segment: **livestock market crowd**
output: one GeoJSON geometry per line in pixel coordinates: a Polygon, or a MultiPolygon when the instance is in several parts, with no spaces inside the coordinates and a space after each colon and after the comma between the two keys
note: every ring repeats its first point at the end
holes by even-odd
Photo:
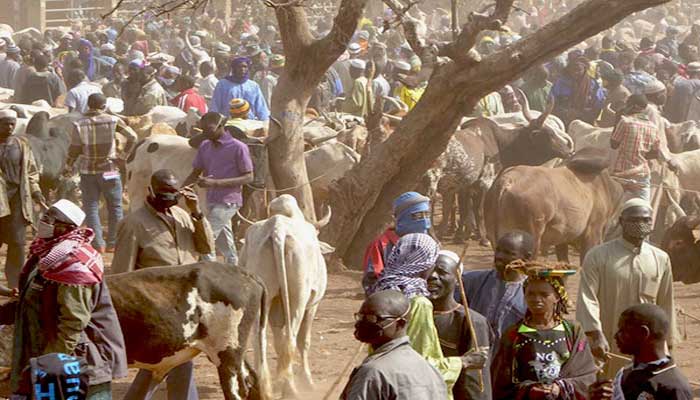
{"type": "MultiPolygon", "coordinates": [[[[202,13],[145,14],[130,21],[115,14],[105,18],[81,18],[64,27],[18,30],[0,24],[0,245],[6,245],[5,283],[0,290],[0,380],[11,399],[112,399],[112,381],[126,377],[128,367],[140,368],[124,399],[151,399],[165,379],[169,399],[198,400],[193,357],[202,352],[217,367],[224,399],[299,396],[298,385],[311,386],[310,350],[312,323],[327,286],[326,254],[332,249],[317,236],[327,219],[308,223],[294,196],[274,194],[267,162],[270,124],[279,124],[271,111],[276,85],[284,77],[285,51],[274,11],[250,2],[228,12],[212,6],[202,13]],[[272,329],[277,371],[273,381],[267,367],[266,328],[272,329]],[[249,337],[257,355],[253,369],[245,358],[249,337]],[[243,213],[261,220],[248,226],[243,213]]],[[[354,338],[367,345],[368,353],[337,389],[343,399],[693,399],[693,389],[672,356],[681,339],[677,331],[673,281],[700,282],[700,273],[693,269],[700,251],[692,232],[699,224],[697,195],[700,184],[700,18],[700,3],[675,1],[637,14],[531,69],[521,77],[478,101],[424,179],[393,200],[392,221],[367,247],[362,264],[363,303],[354,315],[354,338]],[[476,239],[493,249],[493,269],[469,270],[470,259],[447,249],[446,242],[476,239]],[[580,252],[580,268],[568,263],[569,244],[580,252]],[[573,275],[581,276],[576,300],[568,295],[573,275]],[[545,261],[550,247],[556,247],[557,264],[545,261]],[[435,218],[436,202],[442,202],[442,218],[435,218]]],[[[345,50],[316,87],[304,118],[305,156],[317,209],[323,209],[328,187],[321,178],[332,171],[338,179],[367,155],[373,129],[387,130],[415,107],[426,89],[432,70],[410,45],[390,7],[377,13],[365,12],[345,50]],[[380,98],[387,125],[366,126],[380,98]]],[[[473,50],[483,57],[504,50],[577,5],[570,0],[521,0],[501,29],[479,33],[473,50]]],[[[428,0],[407,11],[423,43],[440,44],[453,40],[451,13],[428,0]]],[[[335,8],[309,7],[310,34],[319,39],[330,32],[335,8]]]]}

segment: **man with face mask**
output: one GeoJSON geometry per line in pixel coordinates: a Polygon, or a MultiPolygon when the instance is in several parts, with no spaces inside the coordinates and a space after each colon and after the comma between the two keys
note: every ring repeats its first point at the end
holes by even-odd
{"type": "Polygon", "coordinates": [[[430,212],[430,199],[416,192],[406,192],[396,199],[393,206],[395,225],[386,229],[384,233],[370,243],[365,252],[363,264],[365,268],[362,283],[366,293],[372,287],[383,270],[386,260],[401,236],[412,233],[427,233],[431,227],[430,212]]]}
{"type": "Polygon", "coordinates": [[[113,306],[107,285],[103,281],[103,261],[101,255],[89,244],[94,234],[90,228],[80,228],[87,215],[75,204],[64,199],[55,203],[43,215],[37,225],[37,236],[30,245],[29,257],[21,273],[19,300],[17,306],[11,379],[12,392],[20,398],[32,394],[31,376],[27,367],[31,358],[52,353],[61,353],[84,358],[88,364],[89,387],[86,399],[100,399],[111,398],[111,380],[127,376],[127,364],[123,334],[113,306]]]}
{"type": "Polygon", "coordinates": [[[13,135],[17,119],[17,113],[11,109],[0,110],[0,246],[7,245],[7,257],[5,263],[5,275],[10,287],[17,287],[19,272],[25,258],[25,242],[26,228],[33,219],[33,201],[43,205],[45,201],[39,187],[39,172],[28,141],[23,137],[13,135]]]}
{"type": "Polygon", "coordinates": [[[401,292],[393,290],[386,290],[375,293],[368,297],[362,305],[359,312],[355,314],[355,335],[356,339],[371,346],[375,351],[364,360],[360,366],[354,369],[340,399],[357,400],[376,400],[405,399],[422,400],[447,398],[446,386],[440,373],[412,348],[406,335],[407,320],[409,312],[409,302],[401,292]]]}
{"type": "MultiPolygon", "coordinates": [[[[526,308],[523,290],[523,276],[511,270],[504,269],[507,265],[516,260],[530,260],[533,256],[534,246],[532,236],[528,233],[520,231],[513,231],[505,234],[498,239],[495,249],[493,269],[465,271],[462,275],[463,284],[470,308],[478,312],[486,318],[492,331],[495,335],[493,343],[498,343],[503,332],[512,325],[520,321],[525,316],[526,308]]],[[[455,290],[455,299],[460,299],[460,290],[455,290]]]]}
{"type": "MultiPolygon", "coordinates": [[[[588,252],[583,262],[576,314],[576,318],[582,325],[591,342],[591,348],[595,357],[602,362],[607,360],[609,352],[620,354],[619,350],[614,343],[610,346],[617,327],[619,317],[625,309],[636,304],[649,303],[656,304],[665,310],[671,321],[671,330],[667,341],[670,348],[673,344],[675,335],[675,312],[673,296],[673,279],[669,256],[663,251],[645,241],[652,229],[652,209],[646,201],[637,198],[627,201],[623,206],[619,220],[623,236],[595,247],[588,252]]],[[[605,372],[609,379],[623,365],[617,357],[607,361],[605,372]]]]}
{"type": "MultiPolygon", "coordinates": [[[[448,250],[440,250],[434,267],[427,279],[427,288],[430,293],[429,298],[433,306],[434,321],[440,338],[440,344],[444,357],[462,356],[473,349],[472,333],[467,318],[471,318],[471,325],[474,329],[479,348],[487,351],[491,344],[491,332],[486,318],[470,308],[468,316],[462,305],[456,301],[453,295],[458,281],[458,274],[462,272],[462,265],[457,254],[448,250]]],[[[488,362],[481,371],[481,379],[478,370],[463,369],[452,390],[455,400],[478,399],[491,399],[491,385],[489,365],[488,362]],[[481,389],[480,378],[483,385],[483,392],[481,389]]]]}
{"type": "MultiPolygon", "coordinates": [[[[158,170],[152,175],[149,194],[143,207],[130,213],[119,225],[116,248],[111,273],[122,273],[151,267],[184,265],[197,262],[202,255],[208,254],[214,250],[214,237],[209,223],[202,213],[196,193],[189,187],[180,188],[178,181],[171,170],[158,170]],[[178,206],[179,198],[184,198],[189,213],[178,206]]],[[[182,397],[169,397],[196,400],[198,396],[193,374],[193,363],[189,362],[174,368],[167,376],[167,387],[170,395],[177,395],[182,397]]],[[[126,398],[150,399],[158,388],[158,382],[154,382],[152,373],[141,369],[129,389],[126,398]]]]}

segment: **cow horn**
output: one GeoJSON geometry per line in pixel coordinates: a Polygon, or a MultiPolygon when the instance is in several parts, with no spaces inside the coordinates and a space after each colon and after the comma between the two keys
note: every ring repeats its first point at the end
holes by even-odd
{"type": "Polygon", "coordinates": [[[332,215],[332,211],[330,206],[326,206],[327,211],[322,219],[313,224],[316,228],[320,230],[328,224],[330,220],[332,215]]]}
{"type": "Polygon", "coordinates": [[[515,92],[517,100],[521,107],[523,115],[528,122],[532,123],[533,119],[527,98],[524,93],[521,89],[516,89],[515,92]]]}
{"type": "Polygon", "coordinates": [[[549,96],[545,110],[535,122],[536,126],[540,127],[544,126],[544,124],[549,116],[552,112],[554,108],[554,104],[555,104],[553,96],[549,96]]]}

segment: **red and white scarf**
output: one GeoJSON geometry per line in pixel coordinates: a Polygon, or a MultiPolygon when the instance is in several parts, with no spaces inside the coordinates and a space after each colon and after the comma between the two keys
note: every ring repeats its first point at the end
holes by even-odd
{"type": "Polygon", "coordinates": [[[38,270],[42,277],[48,280],[69,285],[93,285],[102,281],[104,267],[101,255],[89,244],[95,235],[90,228],[83,228],[74,230],[59,237],[50,239],[37,238],[30,244],[30,255],[38,258],[38,270]]]}

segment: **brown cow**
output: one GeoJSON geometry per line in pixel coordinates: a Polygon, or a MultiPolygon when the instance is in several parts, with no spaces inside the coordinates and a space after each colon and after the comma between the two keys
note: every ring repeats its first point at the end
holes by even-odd
{"type": "Polygon", "coordinates": [[[700,216],[683,216],[677,220],[671,228],[666,231],[662,243],[661,248],[669,254],[671,261],[674,281],[682,281],[683,283],[690,284],[700,282],[700,241],[696,240],[693,231],[700,223],[700,216]]]}
{"type": "Polygon", "coordinates": [[[516,166],[503,171],[486,195],[485,206],[485,220],[489,238],[493,243],[503,233],[512,230],[520,230],[529,232],[534,236],[536,253],[556,245],[557,255],[560,261],[568,261],[568,244],[578,245],[581,255],[581,261],[589,249],[602,242],[608,223],[613,217],[621,201],[623,192],[621,186],[610,177],[606,169],[608,162],[607,157],[596,149],[584,149],[563,167],[555,168],[524,166],[516,166]]]}
{"type": "MultiPolygon", "coordinates": [[[[200,353],[204,353],[217,368],[224,400],[264,398],[270,394],[262,389],[257,373],[248,364],[244,357],[250,334],[256,332],[255,348],[260,352],[261,341],[258,332],[267,322],[266,310],[263,306],[266,301],[266,290],[263,282],[257,277],[227,264],[202,262],[183,266],[149,268],[133,272],[107,276],[106,280],[119,321],[124,334],[128,362],[130,367],[152,370],[155,381],[159,381],[173,368],[192,359],[200,353]]],[[[6,388],[7,382],[2,381],[3,367],[10,364],[7,358],[7,340],[0,340],[0,396],[6,388]]],[[[0,316],[11,314],[6,308],[0,311],[0,316]]],[[[0,333],[11,337],[6,327],[0,333]]],[[[0,318],[0,324],[9,322],[0,318]]]]}

